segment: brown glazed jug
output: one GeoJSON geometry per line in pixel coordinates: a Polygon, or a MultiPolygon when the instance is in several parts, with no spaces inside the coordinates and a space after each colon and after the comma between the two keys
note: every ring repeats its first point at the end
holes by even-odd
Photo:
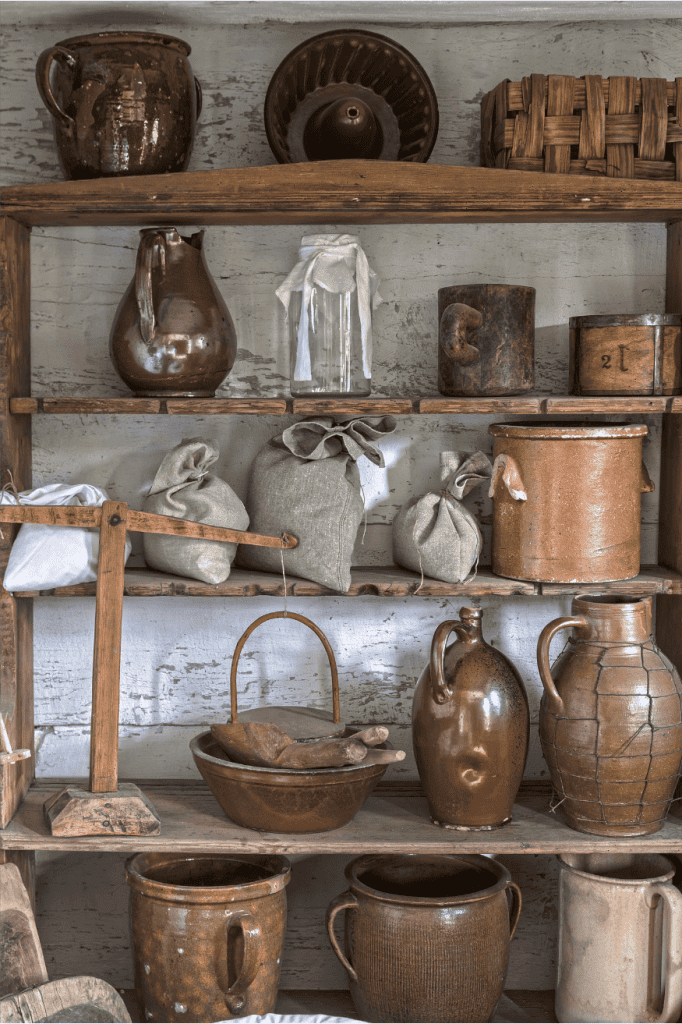
{"type": "Polygon", "coordinates": [[[663,825],[682,767],[682,680],[671,662],[656,646],[652,632],[652,598],[583,595],[572,600],[571,616],[555,619],[544,628],[538,641],[538,666],[544,689],[540,711],[540,738],[557,799],[569,825],[580,832],[614,837],[646,835],[658,831],[663,825]],[[557,631],[573,629],[565,648],[550,670],[549,645],[557,631]]]}
{"type": "Polygon", "coordinates": [[[286,857],[240,854],[181,855],[166,853],[146,853],[135,856],[126,862],[126,880],[130,888],[130,917],[135,963],[135,988],[147,1021],[166,1022],[194,1021],[211,1022],[252,1015],[263,1015],[274,1011],[279,980],[279,969],[286,922],[286,886],[290,879],[290,866],[286,857]]]}
{"type": "Polygon", "coordinates": [[[236,333],[229,311],[208,270],[202,246],[204,232],[200,231],[186,239],[173,228],[142,229],[135,275],[119,304],[110,334],[110,354],[117,372],[136,395],[152,397],[212,397],[232,368],[236,353],[236,333]]]}
{"type": "Polygon", "coordinates": [[[487,1022],[503,990],[510,944],[521,910],[521,893],[505,867],[493,859],[477,855],[444,855],[388,854],[363,856],[352,861],[345,870],[351,888],[332,901],[327,912],[327,928],[332,947],[349,976],[351,997],[359,1017],[366,1022],[487,1022]],[[334,934],[334,920],[345,909],[345,954],[334,934]],[[507,901],[507,889],[511,896],[511,910],[507,901]]]}
{"type": "Polygon", "coordinates": [[[527,755],[529,734],[529,707],[524,684],[510,660],[483,640],[481,626],[481,609],[462,607],[459,620],[445,621],[438,626],[432,640],[430,661],[421,674],[414,694],[412,720],[413,744],[418,771],[434,823],[449,828],[488,831],[511,821],[513,805],[522,779],[527,755]],[[448,637],[454,631],[458,640],[446,648],[448,637]]]}
{"type": "Polygon", "coordinates": [[[65,177],[71,179],[178,172],[186,168],[192,151],[196,122],[201,110],[201,90],[187,59],[191,51],[188,45],[175,37],[153,33],[127,32],[102,32],[66,39],[45,50],[37,61],[36,80],[43,101],[54,118],[57,145],[65,177]]]}

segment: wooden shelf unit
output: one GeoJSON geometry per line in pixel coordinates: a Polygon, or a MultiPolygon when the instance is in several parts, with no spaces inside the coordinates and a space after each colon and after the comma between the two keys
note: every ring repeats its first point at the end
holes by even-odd
{"type": "MultiPolygon", "coordinates": [[[[32,398],[30,394],[30,228],[39,225],[86,225],[387,223],[668,222],[667,312],[682,311],[682,183],[549,175],[491,169],[367,161],[324,162],[22,186],[4,189],[2,200],[2,346],[0,350],[0,432],[2,480],[11,468],[18,490],[31,488],[31,415],[36,414],[202,414],[284,413],[511,414],[662,414],[663,426],[658,567],[646,567],[634,581],[589,588],[657,594],[657,636],[662,649],[682,668],[682,398],[586,399],[563,396],[525,396],[510,399],[378,398],[356,401],[229,398],[203,401],[120,398],[32,398]]],[[[516,823],[495,833],[462,834],[433,828],[418,797],[373,797],[350,824],[338,832],[293,839],[239,830],[225,818],[206,786],[145,784],[164,821],[159,839],[97,837],[74,840],[59,848],[43,824],[42,805],[49,783],[32,784],[33,760],[1,768],[0,829],[0,858],[38,849],[235,849],[356,853],[363,850],[404,849],[527,852],[623,848],[623,841],[589,837],[567,828],[557,816],[521,796],[516,823]],[[195,814],[198,827],[187,824],[195,814]]],[[[13,746],[33,748],[32,597],[2,593],[3,708],[13,746]]],[[[444,585],[446,593],[563,594],[585,589],[505,580],[481,569],[478,579],[461,590],[444,585]]],[[[416,591],[416,575],[393,569],[356,571],[356,592],[399,596],[416,591]]],[[[203,594],[199,585],[144,571],[126,573],[127,593],[203,594]]],[[[655,837],[627,840],[629,849],[682,851],[682,823],[674,814],[655,837]]],[[[273,575],[233,573],[224,593],[281,593],[273,575]]],[[[289,593],[316,595],[328,591],[303,581],[291,580],[289,593]]],[[[4,569],[14,529],[5,530],[0,571],[4,569]]],[[[431,596],[437,583],[429,579],[419,593],[431,596]]],[[[60,594],[89,592],[76,588],[62,588],[60,594]]]]}

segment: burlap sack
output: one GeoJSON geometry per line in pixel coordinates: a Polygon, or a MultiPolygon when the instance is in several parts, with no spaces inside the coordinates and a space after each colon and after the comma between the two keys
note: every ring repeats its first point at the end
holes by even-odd
{"type": "Polygon", "coordinates": [[[463,582],[476,562],[483,545],[480,530],[473,516],[459,501],[477,484],[490,478],[492,467],[486,455],[480,451],[472,455],[454,452],[441,452],[441,490],[413,498],[404,504],[393,521],[393,556],[396,563],[431,578],[451,583],[463,582]]]}
{"type": "Polygon", "coordinates": [[[364,509],[357,460],[364,455],[378,466],[384,466],[383,455],[373,442],[395,430],[396,420],[387,416],[379,419],[356,419],[337,423],[330,417],[309,419],[294,424],[272,439],[260,450],[252,466],[249,489],[246,505],[254,532],[277,535],[287,530],[299,539],[298,547],[289,551],[241,546],[238,564],[250,568],[281,573],[283,557],[286,573],[314,581],[341,593],[349,591],[351,556],[364,509]]]}
{"type": "MultiPolygon", "coordinates": [[[[216,441],[198,438],[185,439],[164,457],[142,507],[145,512],[175,517],[214,526],[221,526],[243,531],[249,527],[249,518],[242,502],[226,482],[207,471],[220,455],[216,441]]],[[[144,558],[148,566],[158,570],[214,584],[220,583],[228,578],[237,547],[234,543],[143,533],[144,558]]]]}

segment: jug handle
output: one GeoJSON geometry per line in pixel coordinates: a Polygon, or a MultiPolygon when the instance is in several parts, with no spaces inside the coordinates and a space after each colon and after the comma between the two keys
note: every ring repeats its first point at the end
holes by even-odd
{"type": "Polygon", "coordinates": [[[652,1016],[650,1020],[656,1022],[666,1022],[676,1019],[679,1015],[682,1003],[682,893],[670,882],[659,882],[652,885],[652,893],[657,894],[667,903],[668,915],[668,941],[662,945],[665,950],[665,991],[663,1007],[659,1017],[652,1016]]]}
{"type": "Polygon", "coordinates": [[[503,453],[497,455],[494,461],[489,488],[488,496],[494,499],[497,482],[501,479],[511,497],[515,500],[523,501],[527,500],[527,494],[517,463],[512,456],[503,453]]]}
{"type": "Polygon", "coordinates": [[[143,236],[138,249],[136,265],[135,288],[137,302],[140,319],[140,333],[145,343],[154,342],[157,326],[154,309],[151,275],[155,251],[158,249],[160,257],[160,267],[165,268],[165,240],[161,232],[143,236]]]}
{"type": "Polygon", "coordinates": [[[545,626],[540,635],[537,647],[537,660],[539,673],[553,713],[557,715],[563,715],[563,702],[557,690],[551,674],[549,659],[549,649],[551,641],[558,631],[573,626],[587,626],[587,621],[584,617],[574,616],[568,616],[555,619],[545,626]]]}
{"type": "Polygon", "coordinates": [[[261,961],[259,949],[262,938],[262,932],[258,923],[249,912],[238,912],[228,917],[225,922],[226,932],[226,950],[227,948],[227,938],[230,928],[236,925],[240,926],[243,934],[244,950],[242,967],[238,977],[225,994],[225,1002],[228,1009],[231,1013],[240,1015],[246,1004],[246,992],[255,980],[261,961]]]}
{"type": "Polygon", "coordinates": [[[446,643],[452,631],[456,632],[460,640],[469,639],[473,626],[460,620],[447,620],[438,625],[433,636],[430,655],[430,674],[433,700],[438,704],[444,704],[453,698],[453,692],[446,682],[444,675],[444,658],[446,643]]]}
{"type": "Polygon", "coordinates": [[[476,330],[481,326],[483,319],[482,315],[478,310],[462,303],[452,303],[446,307],[440,319],[439,332],[440,344],[445,354],[463,366],[469,365],[480,359],[480,351],[466,340],[467,329],[476,330]]]}
{"type": "Polygon", "coordinates": [[[510,941],[513,937],[519,920],[522,904],[522,896],[520,888],[515,882],[510,881],[507,886],[507,891],[511,897],[510,914],[510,941]]]}
{"type": "Polygon", "coordinates": [[[203,102],[203,98],[202,87],[199,80],[194,76],[194,83],[196,98],[196,103],[197,107],[196,112],[196,119],[198,120],[202,110],[203,102]]]}
{"type": "Polygon", "coordinates": [[[357,973],[345,956],[338,943],[334,930],[334,922],[337,914],[343,910],[356,910],[358,905],[356,899],[350,891],[346,891],[335,898],[329,905],[326,915],[326,922],[329,938],[334,951],[337,957],[353,981],[358,982],[357,973]]]}
{"type": "Polygon", "coordinates": [[[62,59],[70,69],[77,65],[77,58],[63,46],[53,46],[43,51],[38,59],[36,67],[36,80],[38,89],[45,105],[53,116],[67,132],[73,130],[76,122],[58,104],[52,90],[50,82],[50,71],[53,60],[62,59]]]}
{"type": "Polygon", "coordinates": [[[642,460],[641,469],[641,493],[647,493],[655,491],[655,485],[652,480],[651,480],[644,462],[642,460]]]}

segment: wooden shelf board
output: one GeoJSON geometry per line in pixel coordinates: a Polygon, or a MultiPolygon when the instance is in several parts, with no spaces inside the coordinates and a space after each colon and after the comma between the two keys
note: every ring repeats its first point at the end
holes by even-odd
{"type": "Polygon", "coordinates": [[[289,397],[271,398],[165,399],[142,398],[16,397],[10,399],[10,411],[16,415],[50,414],[65,415],[236,415],[253,414],[340,415],[347,416],[358,415],[471,414],[543,415],[550,414],[576,414],[585,415],[606,414],[647,415],[665,413],[682,413],[682,396],[643,396],[626,398],[525,395],[493,398],[448,398],[440,397],[410,398],[377,396],[363,399],[293,399],[289,397]]]}
{"type": "Polygon", "coordinates": [[[418,784],[392,786],[389,782],[368,799],[350,823],[335,831],[302,835],[258,832],[234,824],[227,818],[204,782],[142,781],[138,783],[162,821],[159,836],[56,837],[50,836],[43,812],[43,801],[63,786],[65,780],[38,780],[33,783],[11,824],[0,835],[0,848],[9,850],[176,851],[232,851],[291,854],[387,852],[399,851],[421,853],[473,852],[494,854],[614,851],[671,852],[682,850],[682,819],[672,813],[660,831],[648,837],[610,839],[578,832],[564,824],[560,810],[551,814],[549,785],[524,783],[515,806],[511,824],[490,832],[459,832],[433,825],[423,797],[413,795],[418,784]]]}
{"type": "MultiPolygon", "coordinates": [[[[436,597],[490,595],[569,595],[581,593],[617,593],[638,596],[650,594],[682,594],[682,574],[659,566],[642,566],[639,575],[631,579],[604,583],[536,583],[506,578],[494,574],[489,567],[479,567],[473,581],[456,584],[425,578],[422,585],[420,574],[396,566],[375,568],[356,567],[351,570],[352,581],[350,590],[345,596],[319,584],[287,575],[287,595],[298,597],[337,596],[355,597],[362,596],[398,597],[411,596],[436,597]]],[[[124,594],[130,597],[156,597],[193,596],[198,597],[283,596],[284,586],[281,574],[234,568],[225,583],[213,585],[144,568],[130,568],[125,571],[124,594]]],[[[23,591],[14,593],[16,597],[95,596],[96,582],[91,582],[42,591],[23,591]]]]}
{"type": "Polygon", "coordinates": [[[488,168],[364,160],[347,160],[218,169],[151,176],[137,176],[5,187],[2,193],[2,212],[27,225],[267,224],[352,223],[389,223],[619,221],[663,221],[682,218],[682,183],[539,173],[488,168]]]}

